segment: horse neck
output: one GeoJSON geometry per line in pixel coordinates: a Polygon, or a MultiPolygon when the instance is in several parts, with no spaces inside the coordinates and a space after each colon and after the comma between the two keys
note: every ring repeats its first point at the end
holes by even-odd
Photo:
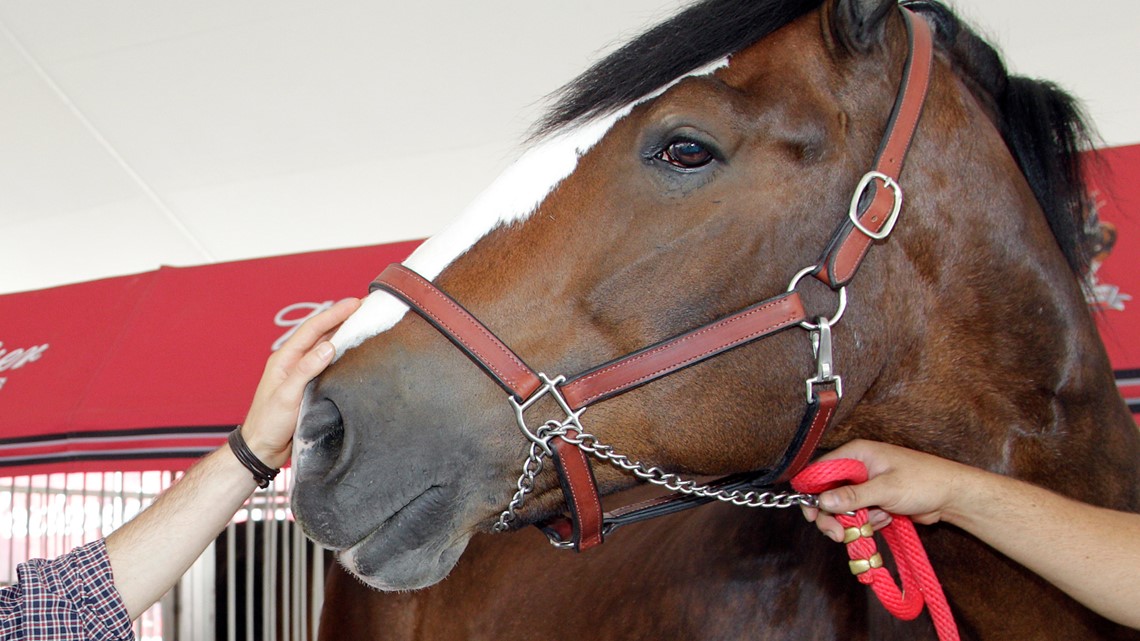
{"type": "MultiPolygon", "coordinates": [[[[984,190],[925,190],[929,196],[912,199],[916,209],[909,228],[898,235],[902,258],[890,266],[892,284],[907,280],[899,300],[885,308],[903,310],[900,335],[892,336],[889,359],[849,421],[857,435],[881,438],[965,461],[977,466],[1031,480],[1085,500],[1126,508],[1139,508],[1137,464],[1140,448],[1136,427],[1117,390],[1111,368],[1078,280],[1071,273],[1043,216],[1011,158],[1000,156],[1001,146],[987,170],[989,177],[953,176],[964,184],[990,184],[994,189],[976,197],[967,192],[984,190]],[[1006,176],[1004,187],[995,176],[1006,176]]],[[[930,175],[932,185],[948,176],[930,175]]],[[[937,175],[939,161],[931,161],[937,175]]]]}

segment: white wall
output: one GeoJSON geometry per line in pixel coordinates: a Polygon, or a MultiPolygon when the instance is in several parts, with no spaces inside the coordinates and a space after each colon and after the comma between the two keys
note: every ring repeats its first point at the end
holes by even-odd
{"type": "MultiPolygon", "coordinates": [[[[487,0],[479,2],[392,3],[373,0],[242,0],[64,2],[60,0],[0,0],[0,294],[152,269],[421,237],[434,233],[505,166],[519,137],[541,109],[540,99],[620,42],[686,3],[681,0],[487,0]]],[[[1015,71],[1053,79],[1084,98],[1108,145],[1140,142],[1140,82],[1134,65],[1140,58],[1140,4],[1133,0],[1100,0],[1073,14],[1074,3],[1058,0],[959,0],[954,4],[1000,46],[1015,71]]]]}

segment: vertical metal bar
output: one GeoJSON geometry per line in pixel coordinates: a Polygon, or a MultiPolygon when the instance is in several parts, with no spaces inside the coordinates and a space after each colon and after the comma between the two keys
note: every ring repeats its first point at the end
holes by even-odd
{"type": "Polygon", "coordinates": [[[24,550],[23,560],[27,560],[31,558],[32,550],[32,530],[31,526],[32,516],[32,502],[33,498],[32,485],[32,476],[28,475],[27,487],[25,493],[25,521],[24,550]]]}
{"type": "Polygon", "coordinates": [[[113,520],[113,529],[120,527],[124,520],[125,509],[123,481],[123,472],[114,472],[115,481],[114,490],[115,495],[113,499],[115,503],[115,508],[113,520]]]}
{"type": "Polygon", "coordinates": [[[9,538],[9,568],[8,583],[13,585],[16,581],[16,570],[17,560],[15,555],[16,527],[16,513],[15,509],[17,498],[16,490],[17,488],[16,478],[13,478],[11,484],[11,493],[9,521],[10,522],[11,534],[9,538]]]}
{"type": "Polygon", "coordinates": [[[54,558],[57,554],[58,536],[59,526],[58,522],[60,511],[57,501],[58,496],[55,492],[55,486],[54,479],[58,474],[45,474],[44,497],[44,532],[43,539],[45,550],[44,558],[54,558]]]}
{"type": "Polygon", "coordinates": [[[39,520],[41,525],[40,542],[40,551],[38,556],[45,558],[50,557],[49,542],[48,538],[50,529],[48,520],[50,513],[49,499],[50,495],[47,489],[48,483],[48,479],[47,475],[36,475],[42,480],[38,490],[41,516],[39,520]]]}
{"type": "Polygon", "coordinates": [[[80,537],[84,543],[89,540],[87,535],[88,527],[88,515],[87,511],[88,501],[88,473],[82,473],[81,492],[81,500],[80,504],[81,514],[80,527],[81,533],[80,537]]]}
{"type": "Polygon", "coordinates": [[[54,521],[56,512],[54,504],[55,497],[52,491],[51,475],[41,475],[43,479],[40,493],[41,497],[42,524],[43,528],[41,536],[41,557],[50,559],[53,555],[54,542],[53,538],[56,529],[54,521]]]}
{"type": "Polygon", "coordinates": [[[72,537],[71,531],[73,523],[72,496],[69,487],[69,473],[61,473],[61,480],[62,484],[59,490],[61,498],[58,518],[59,522],[58,533],[55,538],[56,551],[52,558],[69,551],[73,546],[67,545],[72,537]]]}
{"type": "Polygon", "coordinates": [[[175,628],[178,639],[192,639],[191,632],[188,619],[186,615],[186,604],[192,593],[189,584],[191,577],[189,571],[179,579],[176,585],[177,592],[175,598],[175,603],[179,605],[176,610],[176,624],[175,628]]]}
{"type": "Polygon", "coordinates": [[[195,596],[196,606],[193,613],[197,630],[195,641],[216,641],[216,629],[213,624],[216,619],[217,571],[217,551],[216,542],[211,542],[195,564],[196,584],[195,596]]]}
{"type": "Polygon", "coordinates": [[[105,538],[107,533],[105,526],[106,508],[107,504],[106,500],[107,484],[107,473],[102,473],[100,477],[99,510],[99,525],[97,534],[99,538],[105,538]]]}
{"type": "Polygon", "coordinates": [[[262,584],[263,582],[261,609],[264,639],[268,641],[273,638],[270,633],[270,613],[267,607],[268,595],[272,582],[270,571],[271,560],[270,555],[270,540],[271,536],[270,521],[265,514],[268,510],[263,510],[263,518],[261,522],[263,531],[261,559],[262,567],[262,584]]]}
{"type": "Polygon", "coordinates": [[[246,571],[245,600],[246,605],[245,612],[246,632],[245,641],[255,641],[254,630],[254,568],[255,552],[254,541],[256,533],[256,523],[252,518],[252,510],[250,510],[250,517],[246,522],[245,534],[246,538],[245,544],[246,554],[244,562],[246,571]]]}
{"type": "Polygon", "coordinates": [[[296,525],[296,521],[290,521],[290,525],[293,529],[293,550],[295,555],[293,587],[293,610],[296,614],[296,622],[293,628],[293,641],[306,641],[307,636],[306,629],[308,621],[306,616],[306,605],[304,597],[307,593],[306,588],[308,581],[308,560],[306,552],[306,545],[300,526],[296,525]]]}
{"type": "Polygon", "coordinates": [[[225,532],[226,542],[226,641],[236,641],[236,610],[238,602],[236,591],[236,525],[232,520],[227,525],[225,532]]]}
{"type": "Polygon", "coordinates": [[[319,637],[320,618],[323,607],[325,578],[326,574],[325,567],[325,555],[323,549],[314,546],[313,553],[313,578],[311,591],[310,616],[312,623],[314,639],[319,637]]]}
{"type": "Polygon", "coordinates": [[[276,639],[277,635],[276,614],[277,616],[275,600],[276,593],[278,558],[278,531],[275,511],[276,495],[276,487],[274,483],[269,489],[268,505],[266,511],[266,522],[268,529],[268,552],[266,556],[267,579],[265,588],[263,592],[263,605],[265,609],[267,624],[265,634],[265,639],[276,639]]]}
{"type": "Polygon", "coordinates": [[[160,622],[161,628],[159,631],[164,641],[178,641],[177,628],[175,624],[175,615],[176,609],[174,606],[178,592],[177,586],[165,595],[159,600],[162,615],[160,622]]]}
{"type": "Polygon", "coordinates": [[[292,624],[290,612],[292,578],[291,529],[287,527],[288,522],[276,519],[276,509],[274,521],[275,529],[281,529],[281,548],[282,580],[278,582],[275,594],[274,605],[281,611],[281,627],[282,635],[288,638],[288,634],[292,624]]]}

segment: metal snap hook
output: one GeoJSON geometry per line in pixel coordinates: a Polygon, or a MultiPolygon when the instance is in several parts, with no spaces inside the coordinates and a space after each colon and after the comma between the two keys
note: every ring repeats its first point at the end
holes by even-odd
{"type": "Polygon", "coordinates": [[[839,398],[843,397],[841,376],[834,373],[833,365],[832,344],[830,322],[821,317],[818,323],[818,329],[812,332],[812,341],[816,359],[817,371],[814,377],[806,379],[807,397],[809,404],[813,399],[814,385],[830,384],[834,386],[835,391],[839,398]]]}

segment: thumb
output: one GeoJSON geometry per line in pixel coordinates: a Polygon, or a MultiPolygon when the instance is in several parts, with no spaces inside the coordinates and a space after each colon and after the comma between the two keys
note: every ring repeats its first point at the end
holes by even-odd
{"type": "Polygon", "coordinates": [[[844,486],[823,492],[819,496],[819,505],[821,509],[834,514],[849,512],[876,504],[872,498],[868,496],[867,484],[844,486]]]}

